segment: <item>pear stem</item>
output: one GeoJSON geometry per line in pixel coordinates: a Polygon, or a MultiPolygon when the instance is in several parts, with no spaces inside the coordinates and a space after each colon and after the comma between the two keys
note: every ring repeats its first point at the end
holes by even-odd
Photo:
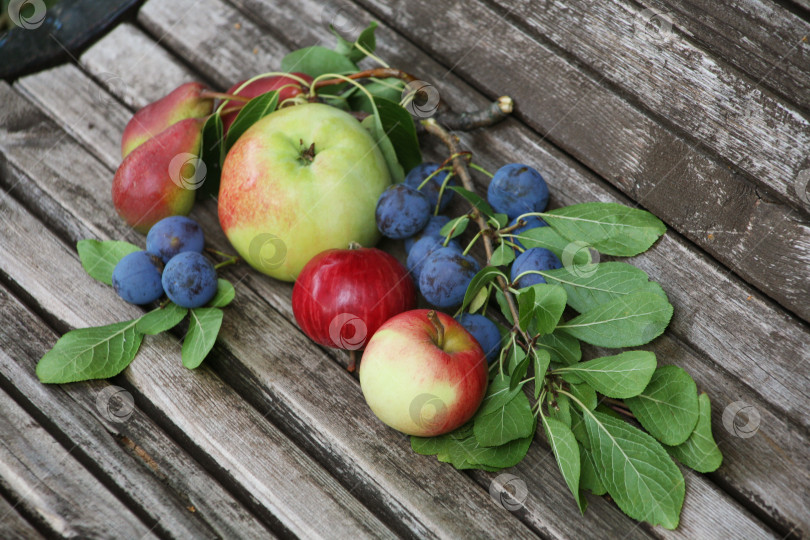
{"type": "Polygon", "coordinates": [[[355,371],[356,370],[357,358],[357,351],[355,350],[349,350],[350,362],[348,366],[347,367],[347,371],[351,373],[355,371]]]}
{"type": "Polygon", "coordinates": [[[237,101],[244,102],[244,103],[249,102],[252,98],[225,93],[220,92],[202,91],[200,94],[200,98],[207,99],[217,99],[237,101]]]}
{"type": "Polygon", "coordinates": [[[442,350],[444,346],[445,329],[435,311],[432,310],[428,312],[427,316],[429,320],[433,325],[437,332],[437,336],[436,345],[442,350]]]}

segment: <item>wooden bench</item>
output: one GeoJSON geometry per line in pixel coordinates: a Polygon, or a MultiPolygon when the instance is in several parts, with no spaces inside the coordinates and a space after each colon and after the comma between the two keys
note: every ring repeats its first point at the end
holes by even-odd
{"type": "MultiPolygon", "coordinates": [[[[587,515],[581,517],[544,441],[538,440],[525,460],[509,471],[527,484],[529,495],[519,509],[510,512],[489,494],[496,473],[463,472],[411,451],[408,438],[382,425],[365,405],[356,380],[345,369],[346,355],[314,345],[296,326],[290,307],[291,285],[272,280],[240,265],[225,272],[238,291],[215,349],[200,369],[191,372],[180,365],[179,335],[147,339],[135,361],[121,376],[109,380],[44,387],[33,373],[37,361],[66,330],[133,318],[141,313],[82,271],[74,244],[84,238],[144,241],[117,217],[109,199],[110,181],[120,161],[120,134],[133,111],[187,80],[201,80],[217,88],[276,67],[290,49],[333,41],[323,3],[308,0],[148,0],[132,21],[123,22],[70,63],[0,85],[0,410],[0,529],[3,537],[73,536],[158,537],[546,537],[761,538],[810,535],[810,398],[810,199],[802,170],[810,170],[810,17],[806,6],[768,0],[740,0],[724,7],[702,0],[572,0],[433,2],[366,0],[340,2],[340,15],[356,30],[377,19],[379,55],[431,83],[454,110],[474,109],[505,93],[518,103],[514,117],[495,127],[460,135],[463,143],[488,170],[513,160],[532,164],[550,181],[553,206],[596,200],[643,206],[668,223],[668,233],[648,252],[630,261],[663,285],[676,311],[668,331],[648,346],[662,363],[683,366],[712,399],[714,435],[725,457],[722,468],[707,476],[684,470],[688,488],[680,527],[672,532],[631,521],[606,497],[590,497],[587,515]],[[753,437],[741,437],[722,415],[729,405],[743,401],[760,423],[753,437]],[[98,399],[120,387],[134,398],[134,407],[125,419],[113,418],[98,399]],[[645,26],[652,9],[666,13],[657,34],[645,26]]],[[[210,199],[193,210],[212,246],[229,252],[210,199]]]]}

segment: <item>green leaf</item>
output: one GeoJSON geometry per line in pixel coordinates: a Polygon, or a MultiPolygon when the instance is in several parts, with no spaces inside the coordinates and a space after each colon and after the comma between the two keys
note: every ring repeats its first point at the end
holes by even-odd
{"type": "MultiPolygon", "coordinates": [[[[591,447],[584,421],[583,414],[578,408],[571,405],[570,407],[571,427],[572,431],[582,447],[590,450],[591,447]]],[[[568,399],[567,397],[560,393],[560,398],[564,397],[568,399]]]]}
{"type": "Polygon", "coordinates": [[[462,234],[466,229],[470,220],[470,219],[467,215],[463,215],[448,221],[440,230],[440,234],[445,237],[454,238],[462,234]]]}
{"type": "MultiPolygon", "coordinates": [[[[402,96],[406,84],[401,79],[395,78],[387,78],[379,80],[373,80],[365,85],[365,90],[374,96],[383,98],[398,104],[402,96]]],[[[373,114],[374,109],[365,92],[359,90],[354,86],[353,91],[347,100],[352,111],[361,111],[373,114]]]]}
{"type": "Polygon", "coordinates": [[[566,289],[568,304],[578,312],[582,313],[615,299],[623,297],[636,292],[649,292],[661,295],[666,299],[666,295],[660,285],[654,282],[650,282],[647,274],[642,270],[624,262],[608,262],[595,265],[591,265],[587,271],[575,266],[571,266],[543,272],[543,276],[549,284],[559,283],[566,289]]]}
{"type": "Polygon", "coordinates": [[[586,507],[580,497],[579,483],[580,479],[581,458],[579,452],[579,445],[569,427],[554,418],[547,418],[541,414],[544,430],[561,472],[583,515],[586,507]]]}
{"type": "Polygon", "coordinates": [[[535,388],[534,392],[536,400],[538,398],[542,387],[542,384],[550,363],[550,355],[548,351],[541,349],[531,348],[531,356],[533,360],[533,364],[535,376],[535,388]]]}
{"type": "Polygon", "coordinates": [[[495,213],[491,219],[498,225],[498,228],[502,228],[506,227],[509,222],[509,218],[507,214],[499,213],[495,213]]]}
{"type": "Polygon", "coordinates": [[[404,171],[402,166],[399,162],[396,152],[391,141],[382,124],[379,114],[373,114],[364,119],[361,123],[373,137],[384,158],[391,177],[392,181],[397,182],[401,182],[404,178],[404,171]]]}
{"type": "Polygon", "coordinates": [[[462,311],[470,304],[479,291],[495,280],[500,276],[506,279],[506,274],[497,268],[492,266],[485,266],[473,277],[468,286],[462,305],[462,311]]]}
{"type": "Polygon", "coordinates": [[[526,249],[535,248],[543,248],[551,250],[562,262],[563,258],[570,259],[570,264],[574,265],[578,268],[586,269],[591,267],[593,263],[591,252],[587,249],[577,249],[569,256],[565,255],[570,252],[571,242],[563,237],[550,227],[545,226],[524,231],[511,240],[519,240],[526,249]]]}
{"type": "Polygon", "coordinates": [[[633,256],[645,251],[667,230],[663,222],[649,212],[615,203],[590,202],[556,209],[543,214],[544,220],[562,236],[570,241],[578,241],[586,243],[601,253],[616,256],[633,256]]]}
{"type": "Polygon", "coordinates": [[[491,412],[484,414],[477,414],[474,419],[474,435],[481,446],[490,447],[503,445],[511,441],[529,436],[534,430],[534,417],[528,397],[522,392],[518,392],[511,400],[491,412]]]}
{"type": "Polygon", "coordinates": [[[471,301],[469,305],[469,309],[470,313],[475,313],[484,306],[488,302],[489,296],[489,287],[480,288],[471,301]]]}
{"type": "Polygon", "coordinates": [[[504,266],[510,264],[515,258],[514,251],[504,243],[500,243],[495,249],[490,260],[490,264],[494,266],[504,266]]]}
{"type": "Polygon", "coordinates": [[[508,373],[512,373],[525,359],[527,355],[523,348],[517,345],[510,348],[506,358],[506,369],[508,373]]]}
{"type": "Polygon", "coordinates": [[[571,403],[568,397],[559,393],[556,399],[551,395],[549,395],[548,402],[549,403],[548,410],[550,416],[563,423],[570,428],[572,424],[571,403]]]}
{"type": "Polygon", "coordinates": [[[277,109],[279,94],[277,90],[273,90],[253,98],[242,107],[228,131],[224,148],[226,153],[230,150],[239,137],[254,124],[277,109]]]}
{"type": "Polygon", "coordinates": [[[201,145],[199,158],[205,166],[205,176],[196,196],[216,196],[218,193],[222,167],[225,156],[224,128],[220,115],[216,113],[208,117],[202,129],[201,145]]]}
{"type": "Polygon", "coordinates": [[[612,348],[631,347],[645,344],[662,334],[672,317],[673,307],[664,296],[648,292],[637,292],[608,302],[590,310],[557,327],[575,337],[592,345],[612,348]]]}
{"type": "Polygon", "coordinates": [[[524,458],[533,440],[535,423],[533,422],[532,433],[526,437],[514,440],[504,445],[492,447],[482,446],[471,431],[467,431],[465,426],[454,432],[436,437],[426,438],[411,436],[411,448],[417,453],[425,455],[436,455],[441,462],[448,462],[458,469],[473,469],[494,470],[514,466],[524,458]]]}
{"type": "Polygon", "coordinates": [[[376,43],[375,30],[378,25],[375,21],[372,21],[367,28],[362,31],[355,42],[351,42],[340,36],[331,23],[329,28],[337,38],[337,43],[335,49],[338,53],[345,56],[355,64],[366,57],[366,53],[354,45],[358,43],[366,50],[373,53],[376,47],[376,43]]]}
{"type": "Polygon", "coordinates": [[[709,397],[703,392],[698,398],[699,406],[699,418],[694,430],[685,442],[676,446],[665,446],[666,450],[681,463],[701,473],[713,472],[721,465],[723,457],[713,437],[711,429],[711,406],[709,397]]]}
{"type": "Polygon", "coordinates": [[[571,394],[586,406],[590,410],[594,410],[597,405],[597,396],[595,390],[584,382],[583,384],[572,384],[570,387],[571,394]]]}
{"type": "Polygon", "coordinates": [[[604,486],[601,482],[595,469],[591,452],[582,445],[579,446],[580,453],[581,468],[580,481],[580,488],[588,490],[595,495],[599,496],[603,495],[607,492],[604,486]]]}
{"type": "Polygon", "coordinates": [[[182,347],[181,356],[183,365],[190,370],[199,366],[213,347],[221,326],[224,312],[218,308],[209,307],[207,308],[198,308],[190,310],[191,315],[188,330],[182,347]]]}
{"type": "Polygon", "coordinates": [[[573,373],[589,384],[594,390],[608,397],[620,399],[630,398],[639,394],[646,388],[652,377],[656,367],[656,359],[654,353],[646,351],[628,351],[614,356],[602,357],[585,362],[562,368],[555,372],[560,374],[573,373]]]}
{"type": "Polygon", "coordinates": [[[304,73],[314,78],[322,75],[331,73],[344,74],[358,71],[357,66],[347,57],[333,50],[320,46],[313,46],[296,50],[288,54],[282,59],[280,71],[289,73],[294,72],[304,73]]]}
{"type": "Polygon", "coordinates": [[[552,333],[557,326],[566,305],[566,294],[564,289],[557,285],[538,284],[520,289],[518,295],[520,326],[522,330],[528,330],[530,335],[543,335],[552,333]]]}
{"type": "Polygon", "coordinates": [[[687,440],[697,424],[699,413],[697,390],[695,382],[685,370],[676,366],[664,366],[655,370],[649,383],[642,393],[624,401],[645,429],[658,440],[667,445],[679,445],[687,440]]]}
{"type": "Polygon", "coordinates": [[[218,286],[217,291],[213,299],[209,302],[208,306],[211,307],[222,308],[230,304],[235,297],[235,290],[233,286],[229,281],[220,278],[217,281],[218,286]]]}
{"type": "Polygon", "coordinates": [[[416,166],[422,163],[422,158],[413,118],[410,113],[396,102],[380,97],[374,97],[383,130],[388,136],[395,151],[399,163],[405,171],[409,171],[416,166]]]}
{"type": "Polygon", "coordinates": [[[509,379],[507,375],[499,373],[489,384],[485,397],[477,413],[478,416],[496,412],[504,407],[521,392],[523,385],[514,388],[510,388],[509,379]]]}
{"type": "Polygon", "coordinates": [[[100,241],[92,239],[87,239],[77,242],[77,249],[83,268],[91,277],[108,285],[112,285],[112,273],[117,263],[126,255],[141,250],[138,246],[122,241],[100,241]]]}
{"type": "Polygon", "coordinates": [[[515,324],[506,299],[504,294],[500,287],[495,287],[495,297],[503,315],[509,323],[511,325],[515,324]]]}
{"type": "Polygon", "coordinates": [[[517,388],[523,380],[527,373],[530,364],[533,359],[528,355],[524,355],[524,357],[515,367],[511,372],[510,381],[510,389],[517,388]]]}
{"type": "Polygon", "coordinates": [[[482,214],[489,218],[495,219],[495,213],[491,206],[482,198],[478,195],[460,186],[449,186],[446,188],[456,192],[465,199],[482,214]]]}
{"type": "Polygon", "coordinates": [[[685,493],[684,479],[679,469],[658,442],[649,435],[623,421],[601,413],[589,411],[583,414],[596,470],[600,480],[618,506],[630,517],[670,529],[677,527],[685,493]]]}
{"type": "Polygon", "coordinates": [[[149,335],[156,335],[165,331],[169,330],[178,324],[186,315],[188,310],[170,302],[164,307],[156,309],[142,316],[138,321],[136,326],[136,330],[141,333],[149,335]]]}
{"type": "Polygon", "coordinates": [[[563,332],[555,332],[543,335],[538,338],[535,345],[549,352],[551,356],[551,362],[567,365],[575,364],[580,361],[582,354],[579,340],[563,332]]]}
{"type": "Polygon", "coordinates": [[[59,339],[51,350],[46,353],[37,364],[36,373],[42,383],[64,383],[113,377],[125,369],[135,357],[144,335],[136,330],[138,319],[104,326],[78,329],[68,332],[59,339]]]}

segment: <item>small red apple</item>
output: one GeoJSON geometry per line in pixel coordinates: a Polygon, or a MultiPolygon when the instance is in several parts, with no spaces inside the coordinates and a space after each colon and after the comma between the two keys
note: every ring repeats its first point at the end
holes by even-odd
{"type": "Polygon", "coordinates": [[[305,334],[318,343],[329,347],[351,350],[358,350],[364,348],[368,340],[386,320],[402,312],[414,308],[416,304],[416,290],[412,279],[405,268],[392,256],[376,248],[363,248],[354,243],[349,249],[333,249],[322,252],[314,257],[304,266],[295,283],[292,295],[292,305],[295,318],[305,334]]]}
{"type": "MultiPolygon", "coordinates": [[[[273,90],[279,90],[278,105],[290,98],[297,96],[303,92],[301,85],[297,80],[290,77],[278,76],[268,76],[252,82],[240,90],[238,89],[246,81],[241,81],[232,86],[226,93],[249,98],[253,98],[273,90]]],[[[224,108],[230,112],[221,115],[223,126],[223,133],[227,134],[229,128],[234,121],[245,102],[230,101],[224,108]]],[[[312,82],[312,77],[303,73],[292,73],[292,74],[308,82],[312,82]]]]}
{"type": "Polygon", "coordinates": [[[444,313],[426,310],[413,310],[399,314],[384,323],[368,342],[359,369],[360,384],[367,403],[378,418],[386,424],[406,434],[429,437],[447,433],[465,424],[476,412],[485,396],[488,378],[488,370],[484,352],[476,340],[460,323],[444,313]]]}

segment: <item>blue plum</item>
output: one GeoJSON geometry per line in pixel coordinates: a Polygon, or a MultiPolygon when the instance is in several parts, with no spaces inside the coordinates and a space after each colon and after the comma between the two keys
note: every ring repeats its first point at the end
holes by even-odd
{"type": "Polygon", "coordinates": [[[215,267],[205,256],[200,253],[190,251],[181,253],[172,258],[166,266],[163,272],[162,281],[163,287],[170,300],[181,307],[190,308],[197,308],[205,305],[213,298],[217,290],[217,276],[215,267]]]}
{"type": "MultiPolygon", "coordinates": [[[[527,271],[543,271],[557,269],[562,267],[561,261],[554,253],[547,249],[543,248],[531,248],[519,255],[512,264],[510,275],[513,282],[523,273],[527,271]]],[[[517,287],[522,288],[541,283],[546,283],[546,280],[541,276],[537,274],[529,274],[522,277],[516,285],[517,287]]]]}
{"type": "Polygon", "coordinates": [[[184,216],[172,216],[163,219],[152,226],[147,235],[146,244],[146,251],[158,255],[165,264],[178,253],[190,251],[202,252],[204,245],[204,236],[201,227],[193,220],[184,216]]]}
{"type": "Polygon", "coordinates": [[[480,268],[478,263],[472,257],[464,255],[457,250],[450,248],[441,248],[436,250],[428,256],[421,270],[419,280],[419,288],[426,300],[433,305],[440,308],[452,308],[462,303],[465,293],[470,282],[480,268]]]}
{"type": "MultiPolygon", "coordinates": [[[[526,224],[511,231],[511,234],[518,235],[534,228],[545,227],[549,225],[542,219],[535,216],[529,216],[522,219],[526,224]]],[[[511,241],[521,248],[525,248],[518,238],[511,238],[511,241]]],[[[517,217],[509,223],[509,227],[517,223],[517,217]]]]}
{"type": "Polygon", "coordinates": [[[147,304],[157,300],[163,295],[164,291],[161,282],[161,273],[163,269],[163,264],[159,257],[143,251],[139,251],[128,254],[119,261],[114,268],[112,275],[112,282],[114,289],[119,296],[126,301],[133,304],[147,304]]]}
{"type": "Polygon", "coordinates": [[[507,214],[509,218],[513,219],[523,214],[534,212],[542,212],[546,209],[549,198],[549,190],[545,181],[538,171],[526,165],[514,163],[501,167],[494,175],[489,185],[487,195],[488,201],[496,212],[507,214]]]}
{"type": "Polygon", "coordinates": [[[428,222],[422,230],[414,235],[404,240],[404,244],[406,252],[409,252],[415,243],[424,236],[434,236],[439,237],[441,228],[450,221],[449,217],[442,215],[437,215],[430,218],[428,222]]]}
{"type": "Polygon", "coordinates": [[[421,230],[427,223],[431,214],[431,207],[427,196],[421,192],[414,189],[404,184],[396,184],[385,190],[381,195],[378,201],[375,214],[377,226],[381,233],[387,237],[395,239],[402,239],[412,236],[421,230]]]}
{"type": "Polygon", "coordinates": [[[456,318],[463,327],[478,341],[485,353],[488,363],[491,364],[499,357],[501,339],[501,335],[495,323],[483,315],[468,313],[464,313],[456,318]]]}
{"type": "MultiPolygon", "coordinates": [[[[417,189],[429,175],[433,173],[439,168],[440,164],[431,162],[427,162],[414,167],[405,177],[404,183],[412,188],[417,189]]],[[[448,175],[448,171],[442,171],[432,178],[420,191],[427,195],[432,209],[435,209],[439,200],[439,195],[441,187],[448,175]]],[[[445,188],[439,207],[440,212],[446,208],[452,198],[453,192],[445,188]]],[[[452,179],[447,185],[455,185],[452,179]]]]}
{"type": "MultiPolygon", "coordinates": [[[[443,238],[436,236],[425,236],[416,242],[408,255],[406,262],[406,267],[411,273],[417,286],[418,286],[422,268],[430,255],[435,251],[443,248],[443,238]]],[[[460,246],[455,240],[451,240],[446,247],[459,253],[463,252],[460,246]]]]}

